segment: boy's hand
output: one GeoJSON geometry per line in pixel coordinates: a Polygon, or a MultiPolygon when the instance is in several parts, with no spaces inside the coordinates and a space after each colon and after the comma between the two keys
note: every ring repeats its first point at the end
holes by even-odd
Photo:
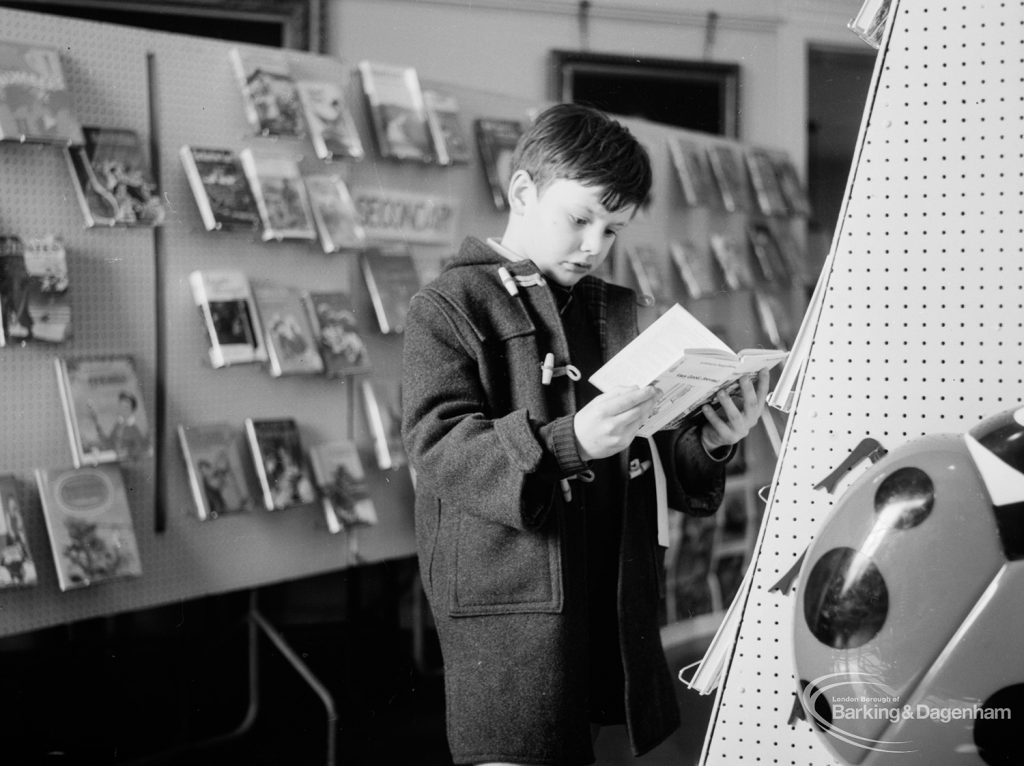
{"type": "Polygon", "coordinates": [[[649,415],[653,407],[653,398],[656,392],[652,386],[640,388],[635,387],[614,389],[597,396],[574,416],[573,425],[580,457],[587,461],[611,456],[626,448],[634,438],[642,423],[649,415]]]}
{"type": "Polygon", "coordinates": [[[707,422],[702,426],[701,437],[703,444],[709,452],[735,444],[744,438],[760,418],[767,397],[769,382],[769,372],[763,369],[758,375],[756,392],[750,377],[744,377],[740,382],[741,401],[737,404],[724,390],[717,394],[718,410],[710,405],[704,405],[702,410],[707,422]]]}

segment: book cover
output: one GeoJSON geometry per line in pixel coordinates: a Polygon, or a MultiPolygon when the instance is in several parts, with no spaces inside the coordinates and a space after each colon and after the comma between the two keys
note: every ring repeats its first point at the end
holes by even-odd
{"type": "Polygon", "coordinates": [[[281,51],[267,50],[243,49],[235,47],[229,51],[229,56],[242,96],[247,121],[258,135],[296,138],[304,136],[305,130],[298,93],[287,59],[281,51]]]}
{"type": "Polygon", "coordinates": [[[690,296],[695,299],[711,296],[719,292],[721,286],[713,267],[711,255],[707,247],[701,247],[695,242],[691,240],[672,240],[669,245],[670,255],[690,296]]]}
{"type": "Polygon", "coordinates": [[[188,475],[197,517],[201,520],[215,519],[221,515],[249,511],[257,507],[256,494],[256,482],[242,427],[224,423],[178,425],[177,432],[188,475]]]}
{"type": "Polygon", "coordinates": [[[84,141],[80,125],[74,111],[58,49],[9,41],[0,41],[0,140],[9,141],[48,142],[79,145],[84,141]]]}
{"type": "Polygon", "coordinates": [[[767,153],[761,150],[753,149],[745,152],[745,160],[758,208],[764,215],[771,216],[776,215],[785,216],[790,212],[782,191],[773,161],[767,153]]]}
{"type": "Polygon", "coordinates": [[[151,427],[133,357],[129,355],[58,357],[55,361],[67,428],[75,467],[120,461],[136,461],[152,455],[151,427]]]}
{"type": "Polygon", "coordinates": [[[359,219],[359,215],[354,202],[345,183],[340,177],[326,174],[312,174],[304,176],[304,181],[310,202],[313,218],[321,245],[325,253],[332,253],[347,249],[358,249],[365,243],[366,233],[359,219]]]}
{"type": "Polygon", "coordinates": [[[255,201],[237,154],[231,149],[202,147],[183,145],[178,152],[206,231],[225,229],[249,229],[257,227],[260,221],[255,201]]]}
{"type": "Polygon", "coordinates": [[[37,581],[37,572],[35,563],[29,548],[22,512],[17,479],[10,475],[0,475],[0,588],[36,585],[37,581]]]}
{"type": "Polygon", "coordinates": [[[405,246],[386,249],[374,247],[364,251],[360,261],[363,274],[381,332],[385,334],[403,333],[410,300],[420,287],[419,278],[411,252],[405,246]]]}
{"type": "Polygon", "coordinates": [[[190,288],[206,329],[209,346],[209,358],[212,366],[217,369],[229,365],[268,361],[262,330],[248,278],[243,272],[231,269],[196,270],[189,275],[190,288]]]}
{"type": "Polygon", "coordinates": [[[241,163],[255,200],[262,228],[263,241],[288,239],[315,240],[316,236],[306,189],[303,183],[297,162],[291,158],[257,155],[248,147],[239,152],[241,163]]]}
{"type": "Polygon", "coordinates": [[[787,352],[776,349],[745,349],[735,353],[719,338],[679,304],[675,304],[588,379],[603,392],[619,386],[654,386],[658,391],[652,412],[638,432],[640,436],[650,436],[659,430],[678,427],[689,416],[698,414],[705,403],[710,403],[719,390],[730,392],[738,388],[741,377],[754,376],[762,369],[770,369],[786,359],[787,352]]]}
{"type": "Polygon", "coordinates": [[[271,375],[277,377],[294,374],[317,374],[323,372],[323,362],[316,346],[306,310],[299,291],[291,287],[263,282],[253,286],[254,297],[264,331],[271,375]]]}
{"type": "Polygon", "coordinates": [[[36,469],[35,473],[45,521],[55,562],[59,585],[62,591],[86,587],[117,578],[141,576],[142,569],[131,511],[120,467],[116,465],[98,465],[78,468],[54,468],[36,469]]]}
{"type": "Polygon", "coordinates": [[[261,493],[264,508],[269,511],[280,510],[311,503],[316,499],[315,485],[304,453],[299,431],[296,423],[292,418],[262,419],[246,418],[245,429],[250,452],[261,493]]]}
{"type": "Polygon", "coordinates": [[[791,349],[795,340],[796,334],[799,328],[799,321],[795,320],[784,296],[774,291],[757,290],[752,293],[755,313],[758,319],[762,336],[766,344],[782,349],[791,349]]]}
{"type": "Polygon", "coordinates": [[[30,280],[25,261],[25,250],[23,241],[17,235],[1,235],[0,240],[0,312],[2,312],[2,333],[0,333],[0,345],[4,345],[8,342],[23,342],[31,337],[33,321],[29,310],[30,280]]]}
{"type": "Polygon", "coordinates": [[[330,161],[340,159],[362,159],[364,155],[363,145],[351,112],[347,105],[343,88],[338,84],[327,81],[302,80],[295,83],[305,118],[308,133],[318,158],[330,161]]]}
{"type": "Polygon", "coordinates": [[[750,188],[744,166],[736,148],[725,144],[716,144],[708,147],[708,158],[714,180],[716,184],[724,207],[728,212],[751,212],[753,208],[750,188]]]}
{"type": "Polygon", "coordinates": [[[667,261],[667,254],[649,243],[631,243],[624,248],[627,258],[635,277],[641,295],[650,297],[656,307],[660,310],[666,309],[676,301],[669,281],[663,277],[664,262],[667,261]]]}
{"type": "Polygon", "coordinates": [[[677,137],[668,138],[669,150],[684,199],[688,206],[710,206],[715,200],[717,194],[706,153],[700,145],[695,141],[677,137]]]}
{"type": "Polygon", "coordinates": [[[364,60],[358,63],[358,68],[371,122],[380,156],[409,161],[436,162],[437,156],[416,68],[378,63],[364,60]]]}
{"type": "Polygon", "coordinates": [[[453,94],[432,89],[423,91],[424,100],[439,162],[444,165],[453,164],[462,164],[470,162],[472,155],[469,139],[463,127],[457,98],[453,94]]]}
{"type": "Polygon", "coordinates": [[[166,212],[159,190],[152,176],[140,136],[132,129],[83,126],[84,145],[67,147],[66,154],[75,192],[87,226],[155,226],[163,223],[166,212]]]}
{"type": "Polygon", "coordinates": [[[812,210],[806,190],[801,181],[794,165],[785,154],[779,153],[771,156],[780,188],[790,214],[801,217],[810,217],[812,210]]]}
{"type": "Polygon", "coordinates": [[[361,390],[364,412],[372,438],[378,467],[383,470],[400,467],[408,464],[401,436],[401,402],[400,385],[395,381],[372,380],[368,377],[363,377],[361,384],[361,390]]]}
{"type": "Polygon", "coordinates": [[[313,446],[310,450],[310,459],[319,491],[328,528],[331,533],[337,533],[343,530],[377,524],[377,515],[373,501],[369,494],[362,463],[354,441],[342,440],[313,446]]]}
{"type": "Polygon", "coordinates": [[[474,123],[474,127],[478,150],[486,180],[492,193],[492,198],[496,209],[502,211],[508,209],[507,192],[512,173],[511,164],[514,150],[524,130],[523,124],[517,120],[490,118],[478,118],[474,123]]]}
{"type": "Polygon", "coordinates": [[[771,228],[765,222],[753,222],[747,225],[747,233],[754,259],[757,263],[764,280],[774,283],[787,284],[791,282],[792,275],[789,270],[788,265],[779,247],[771,228]]]}
{"type": "Polygon", "coordinates": [[[61,344],[71,336],[71,308],[68,294],[69,280],[65,248],[61,238],[51,235],[45,237],[26,239],[24,245],[24,261],[27,277],[28,303],[27,307],[28,337],[38,341],[61,344]]]}
{"type": "Polygon", "coordinates": [[[323,361],[326,374],[330,377],[341,377],[369,372],[371,368],[368,350],[359,332],[358,323],[349,294],[341,291],[310,291],[303,294],[312,327],[313,335],[323,361]]]}
{"type": "Polygon", "coordinates": [[[724,233],[711,233],[710,238],[711,250],[719,266],[724,283],[729,290],[737,290],[754,287],[754,277],[746,241],[724,233]]]}

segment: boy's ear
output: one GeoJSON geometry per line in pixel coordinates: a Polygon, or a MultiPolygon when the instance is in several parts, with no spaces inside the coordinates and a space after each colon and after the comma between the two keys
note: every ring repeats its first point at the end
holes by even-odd
{"type": "Polygon", "coordinates": [[[514,214],[522,212],[530,201],[536,198],[536,187],[530,175],[527,171],[520,169],[513,174],[509,183],[508,196],[510,212],[514,214]]]}

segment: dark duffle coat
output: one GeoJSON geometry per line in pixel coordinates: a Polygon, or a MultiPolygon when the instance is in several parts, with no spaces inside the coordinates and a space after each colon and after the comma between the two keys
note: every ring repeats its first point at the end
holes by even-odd
{"type": "MultiPolygon", "coordinates": [[[[572,428],[574,393],[564,377],[542,386],[541,366],[548,351],[554,354],[556,368],[568,363],[568,346],[554,298],[532,261],[508,261],[482,242],[469,237],[442,275],[412,298],[406,325],[403,366],[403,437],[417,476],[415,522],[421,575],[437,627],[444,660],[449,745],[456,763],[499,761],[538,764],[584,764],[593,762],[587,700],[587,637],[579,507],[565,503],[561,477],[541,468],[550,458],[539,428],[550,423],[558,443],[575,453],[572,428]],[[500,266],[519,279],[515,297],[503,284],[500,266]]],[[[657,745],[679,725],[678,706],[659,637],[658,597],[663,584],[662,551],[657,544],[654,472],[619,482],[623,492],[607,501],[622,520],[618,583],[619,640],[626,683],[626,721],[634,752],[639,755],[657,745]]],[[[657,434],[671,508],[703,515],[713,513],[721,502],[725,466],[707,457],[693,429],[657,434]]],[[[605,360],[637,334],[636,295],[630,290],[587,276],[574,289],[596,318],[605,360]]],[[[649,440],[638,439],[620,456],[619,469],[627,476],[631,458],[650,463],[649,440]]]]}

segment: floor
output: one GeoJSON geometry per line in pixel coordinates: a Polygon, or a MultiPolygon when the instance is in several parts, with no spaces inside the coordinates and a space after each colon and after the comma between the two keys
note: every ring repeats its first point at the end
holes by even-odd
{"type": "MultiPolygon", "coordinates": [[[[25,766],[36,764],[166,766],[339,766],[350,764],[451,766],[444,733],[443,682],[436,647],[428,634],[420,667],[414,662],[406,609],[394,608],[414,581],[405,567],[393,565],[380,572],[360,575],[360,579],[329,577],[305,584],[261,591],[259,609],[332,697],[337,711],[336,756],[329,763],[326,715],[321,701],[265,636],[258,640],[259,675],[257,712],[247,732],[222,743],[208,743],[240,726],[249,708],[248,593],[229,594],[142,613],[98,620],[0,641],[0,673],[5,691],[0,697],[0,715],[5,723],[4,762],[25,766]],[[341,620],[323,621],[323,614],[344,616],[341,620]]],[[[658,748],[639,759],[632,758],[623,727],[605,728],[597,741],[598,766],[690,766],[697,763],[714,697],[700,697],[677,682],[684,726],[658,748]]],[[[704,647],[698,643],[668,652],[673,672],[699,657],[704,647]]]]}

